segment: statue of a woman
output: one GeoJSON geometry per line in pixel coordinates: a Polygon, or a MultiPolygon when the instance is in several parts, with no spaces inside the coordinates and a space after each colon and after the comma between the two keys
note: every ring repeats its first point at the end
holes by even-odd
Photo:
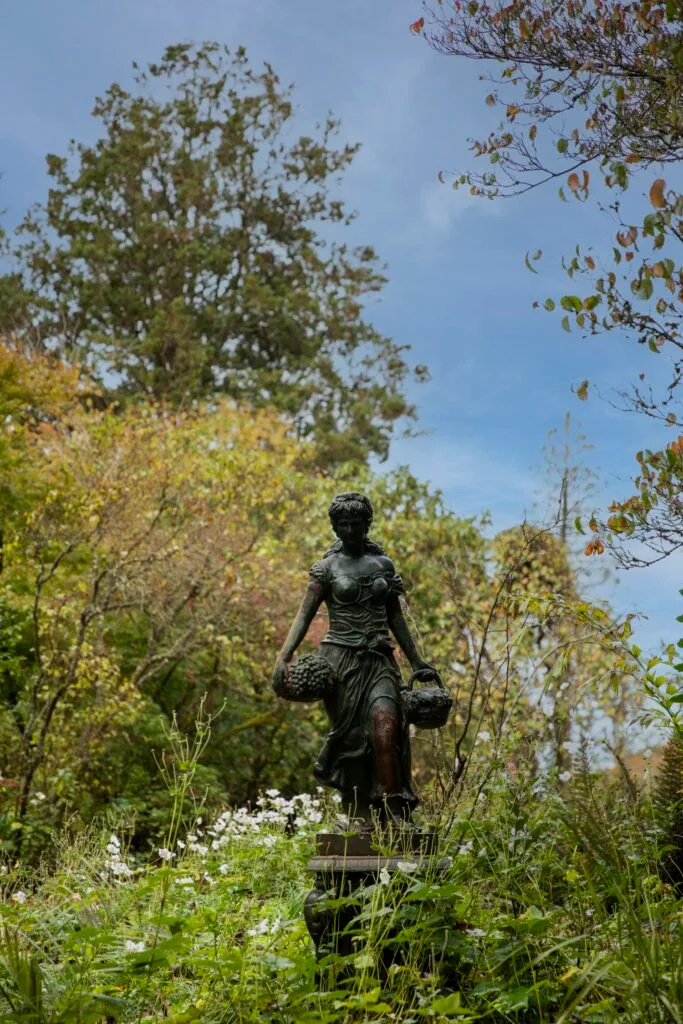
{"type": "Polygon", "coordinates": [[[356,492],[338,495],[329,507],[329,516],[338,540],[322,559],[311,568],[308,587],[299,610],[278,657],[272,681],[276,694],[286,686],[289,662],[303,640],[323,600],[329,612],[329,629],[318,650],[333,669],[334,685],[324,704],[332,727],[313,770],[320,781],[341,791],[344,807],[352,818],[370,819],[374,808],[380,816],[406,821],[419,800],[412,787],[409,736],[401,696],[402,683],[390,632],[407,658],[414,673],[442,685],[437,671],[420,657],[399,603],[404,588],[391,560],[367,535],[373,518],[373,508],[368,498],[356,492]]]}

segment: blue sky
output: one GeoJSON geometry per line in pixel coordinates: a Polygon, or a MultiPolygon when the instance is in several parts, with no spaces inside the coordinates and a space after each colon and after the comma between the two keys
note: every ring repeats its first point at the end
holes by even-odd
{"type": "MultiPolygon", "coordinates": [[[[358,215],[353,238],[371,243],[388,266],[389,286],[368,312],[379,329],[412,347],[414,360],[429,365],[433,379],[413,391],[425,436],[395,442],[389,464],[408,463],[416,474],[442,488],[451,507],[463,516],[490,510],[495,528],[504,528],[533,513],[535,499],[548,488],[539,450],[569,409],[594,447],[587,461],[598,472],[602,499],[626,495],[636,449],[663,445],[671,435],[653,423],[619,412],[597,397],[581,404],[570,390],[586,376],[606,395],[641,371],[658,374],[657,358],[615,334],[585,341],[562,330],[558,317],[531,310],[532,301],[567,290],[559,259],[580,241],[609,246],[610,228],[592,205],[561,204],[553,187],[515,200],[490,203],[438,183],[437,172],[471,167],[466,138],[485,134],[495,126],[495,114],[482,102],[489,89],[477,79],[483,68],[436,54],[407,28],[421,13],[418,0],[344,0],[343,4],[308,0],[75,0],[28,0],[4,4],[0,60],[0,88],[6,99],[0,119],[0,208],[6,208],[5,223],[16,223],[30,203],[45,196],[45,153],[65,153],[69,138],[96,138],[97,124],[90,116],[93,99],[113,81],[131,82],[131,62],[156,60],[168,43],[214,39],[232,46],[245,45],[253,62],[270,61],[284,82],[295,82],[299,129],[307,130],[330,111],[342,119],[345,138],[363,143],[342,194],[358,215]],[[535,276],[524,267],[524,253],[541,248],[545,255],[535,276]]],[[[675,616],[683,611],[681,559],[670,559],[653,568],[625,574],[605,591],[619,610],[639,610],[650,617],[638,630],[643,645],[678,637],[675,616]]]]}

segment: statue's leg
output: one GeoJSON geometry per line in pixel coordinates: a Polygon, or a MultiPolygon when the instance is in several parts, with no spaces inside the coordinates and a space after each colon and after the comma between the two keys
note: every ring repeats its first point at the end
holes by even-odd
{"type": "Polygon", "coordinates": [[[372,735],[375,760],[376,783],[374,801],[384,807],[391,817],[408,818],[411,813],[402,794],[403,782],[400,752],[401,734],[401,724],[397,710],[392,700],[380,699],[374,703],[372,710],[372,735]]]}

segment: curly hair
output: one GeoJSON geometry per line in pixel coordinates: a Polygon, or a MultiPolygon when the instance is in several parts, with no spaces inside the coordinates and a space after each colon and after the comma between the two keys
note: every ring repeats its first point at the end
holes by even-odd
{"type": "Polygon", "coordinates": [[[335,496],[328,509],[328,513],[333,529],[336,529],[337,522],[344,515],[354,515],[364,519],[367,532],[373,520],[374,512],[371,502],[367,497],[358,492],[347,492],[335,496]]]}
{"type": "MultiPolygon", "coordinates": [[[[374,510],[369,498],[358,492],[346,492],[335,496],[328,509],[329,519],[336,533],[336,526],[340,518],[345,515],[356,515],[365,521],[366,535],[364,547],[368,553],[383,555],[385,550],[377,543],[368,539],[367,534],[374,517],[374,510]]],[[[342,542],[337,540],[326,554],[336,553],[342,549],[342,542]]]]}

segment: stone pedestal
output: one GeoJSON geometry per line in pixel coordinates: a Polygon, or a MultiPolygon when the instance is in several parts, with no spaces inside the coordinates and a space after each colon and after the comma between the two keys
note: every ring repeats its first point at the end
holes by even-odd
{"type": "MultiPolygon", "coordinates": [[[[305,921],[314,943],[318,960],[334,953],[342,957],[350,957],[359,951],[362,936],[349,934],[348,927],[358,913],[359,903],[353,901],[353,894],[364,885],[378,882],[384,868],[390,875],[398,870],[401,862],[409,861],[417,865],[411,874],[422,875],[443,870],[450,862],[437,859],[437,834],[412,830],[402,830],[390,839],[386,836],[369,833],[324,833],[317,836],[316,853],[306,866],[306,870],[315,874],[315,887],[307,896],[304,908],[305,921]],[[344,906],[335,906],[335,900],[344,898],[344,906]],[[392,853],[387,853],[390,841],[392,853]]],[[[383,967],[387,968],[400,958],[393,954],[383,967]]]]}

